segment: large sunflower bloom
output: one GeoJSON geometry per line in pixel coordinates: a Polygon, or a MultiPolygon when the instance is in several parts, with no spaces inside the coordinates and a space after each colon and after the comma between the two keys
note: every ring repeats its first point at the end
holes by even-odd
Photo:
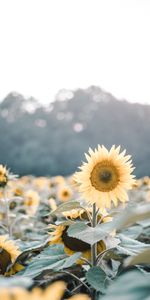
{"type": "Polygon", "coordinates": [[[20,252],[18,248],[12,240],[8,240],[6,235],[2,235],[1,237],[0,235],[0,275],[11,275],[22,269],[22,266],[18,264],[19,263],[14,264],[18,256],[19,256],[21,252],[20,252]],[[12,265],[13,263],[14,265],[10,268],[9,272],[7,272],[9,267],[12,265]]]}
{"type": "Polygon", "coordinates": [[[90,204],[96,203],[97,207],[102,208],[108,207],[110,209],[112,200],[116,207],[119,199],[122,203],[128,201],[127,190],[131,189],[134,182],[134,176],[131,174],[134,169],[132,165],[131,156],[125,155],[126,151],[120,152],[120,146],[118,147],[112,146],[109,152],[104,146],[98,145],[98,149],[93,150],[89,148],[89,155],[85,154],[87,162],[83,164],[80,168],[81,171],[75,173],[75,181],[79,184],[79,190],[83,195],[83,196],[90,204]]]}

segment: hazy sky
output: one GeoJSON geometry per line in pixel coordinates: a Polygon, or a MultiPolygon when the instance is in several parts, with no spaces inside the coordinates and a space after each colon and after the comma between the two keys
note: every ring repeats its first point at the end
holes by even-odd
{"type": "Polygon", "coordinates": [[[27,96],[31,95],[46,103],[53,99],[58,90],[63,88],[72,89],[79,87],[86,87],[90,85],[97,85],[112,93],[119,98],[125,98],[131,101],[145,102],[150,103],[150,0],[0,0],[0,100],[11,91],[17,91],[27,96]]]}

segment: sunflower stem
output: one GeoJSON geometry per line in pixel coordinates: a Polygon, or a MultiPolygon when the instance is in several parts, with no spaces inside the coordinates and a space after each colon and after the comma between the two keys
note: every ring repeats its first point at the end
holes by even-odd
{"type": "Polygon", "coordinates": [[[6,224],[9,236],[11,236],[12,235],[10,223],[9,214],[9,203],[7,197],[7,192],[5,187],[3,190],[3,196],[5,203],[5,210],[6,220],[6,224]]]}
{"type": "MultiPolygon", "coordinates": [[[[96,266],[97,254],[97,243],[96,243],[92,245],[91,248],[91,262],[93,267],[96,266]]],[[[94,203],[92,207],[92,227],[96,227],[97,223],[97,217],[96,204],[94,203]]]]}

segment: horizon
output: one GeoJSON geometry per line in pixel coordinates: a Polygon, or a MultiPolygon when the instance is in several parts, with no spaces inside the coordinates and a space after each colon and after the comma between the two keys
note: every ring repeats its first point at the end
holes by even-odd
{"type": "Polygon", "coordinates": [[[52,100],[48,102],[49,101],[44,102],[37,98],[33,95],[25,95],[22,93],[18,91],[11,91],[7,93],[3,99],[0,99],[0,103],[2,103],[8,96],[12,94],[14,97],[18,95],[22,96],[24,99],[25,100],[29,101],[27,100],[33,99],[42,106],[46,106],[56,101],[57,100],[61,102],[62,101],[71,100],[74,96],[74,91],[75,93],[78,89],[85,90],[91,87],[93,87],[100,88],[104,93],[109,94],[114,97],[116,101],[125,101],[129,103],[130,104],[137,104],[146,105],[150,105],[150,101],[148,102],[132,101],[131,101],[128,99],[123,98],[119,98],[111,92],[104,89],[101,86],[91,85],[84,88],[79,87],[71,90],[72,89],[65,89],[67,88],[59,89],[55,95],[54,99],[50,99],[52,100]]]}

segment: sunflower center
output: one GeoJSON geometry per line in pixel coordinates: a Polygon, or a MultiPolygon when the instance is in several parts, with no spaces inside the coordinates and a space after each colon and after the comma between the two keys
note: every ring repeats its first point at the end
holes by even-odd
{"type": "Polygon", "coordinates": [[[68,196],[68,192],[66,191],[64,191],[63,194],[63,196],[67,197],[68,196]]]}
{"type": "Polygon", "coordinates": [[[69,237],[67,233],[68,227],[68,225],[63,232],[62,236],[62,240],[65,246],[69,248],[70,250],[78,252],[78,251],[81,252],[85,251],[90,249],[90,244],[87,243],[75,238],[71,237],[69,237]]]}
{"type": "Polygon", "coordinates": [[[112,173],[108,170],[104,170],[103,173],[100,174],[100,180],[105,183],[107,183],[111,180],[112,176],[112,173]]]}
{"type": "Polygon", "coordinates": [[[12,209],[16,208],[17,204],[15,201],[12,201],[10,204],[9,208],[12,210],[12,209]]]}
{"type": "Polygon", "coordinates": [[[32,198],[28,198],[26,201],[26,205],[31,206],[33,205],[33,199],[32,198]]]}
{"type": "Polygon", "coordinates": [[[11,257],[9,253],[5,250],[1,248],[0,251],[0,274],[5,274],[5,271],[6,273],[8,267],[11,263],[11,257]]]}
{"type": "Polygon", "coordinates": [[[118,185],[119,179],[119,173],[117,167],[113,165],[110,161],[104,161],[99,163],[93,168],[93,169],[91,173],[91,178],[90,176],[91,183],[96,189],[102,192],[108,192],[112,190],[118,185]]]}

